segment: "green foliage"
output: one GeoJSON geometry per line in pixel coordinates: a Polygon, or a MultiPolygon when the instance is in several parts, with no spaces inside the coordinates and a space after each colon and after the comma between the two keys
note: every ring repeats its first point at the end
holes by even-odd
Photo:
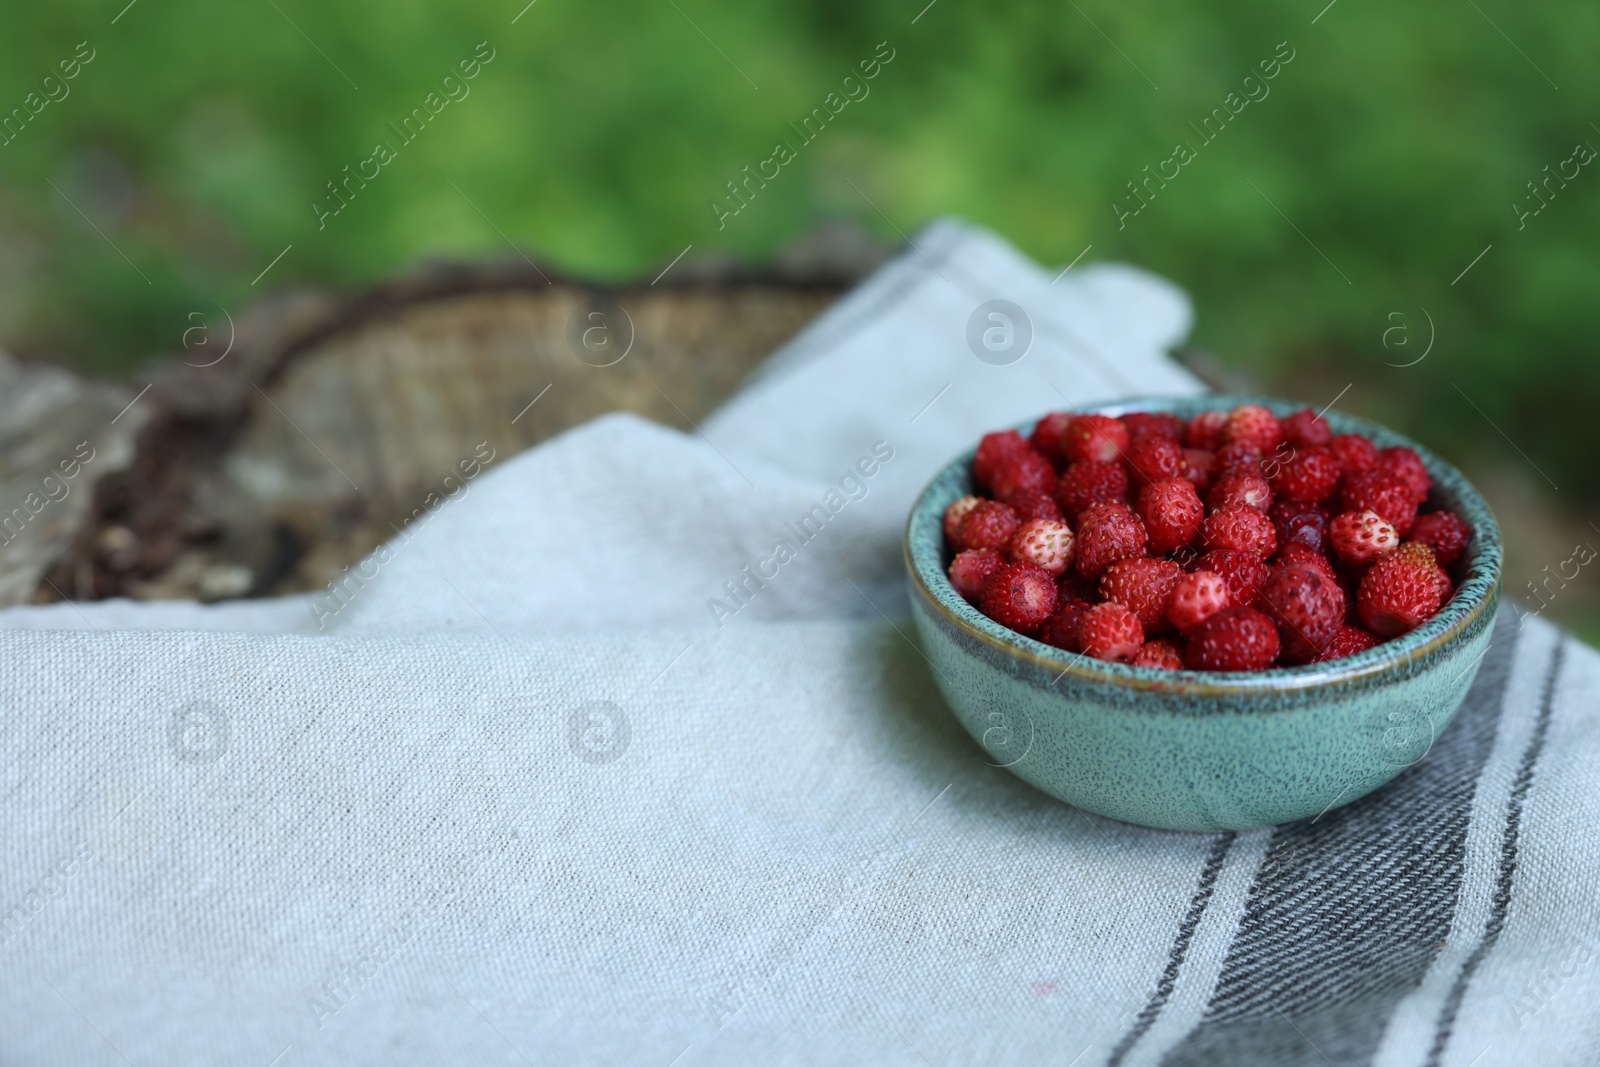
{"type": "Polygon", "coordinates": [[[937,2],[911,24],[923,4],[538,1],[513,24],[523,0],[335,5],[293,0],[233,4],[140,0],[111,24],[123,0],[13,6],[0,42],[0,109],[16,106],[84,39],[97,56],[0,154],[0,339],[24,351],[66,355],[103,371],[176,347],[189,310],[249,298],[252,280],[287,244],[293,247],[259,288],[301,279],[347,285],[377,278],[424,254],[508,255],[507,238],[576,273],[624,278],[661,266],[689,243],[758,259],[823,216],[851,215],[892,240],[938,214],[957,213],[998,230],[1043,262],[1064,263],[1082,252],[1144,264],[1189,288],[1199,309],[1197,340],[1274,384],[1316,367],[1324,380],[1360,382],[1351,399],[1457,454],[1506,446],[1486,415],[1566,491],[1593,492],[1600,425],[1587,411],[1600,391],[1600,368],[1585,356],[1600,330],[1600,263],[1592,249],[1600,218],[1600,167],[1587,166],[1521,229],[1511,205],[1579,142],[1600,146],[1591,115],[1600,75],[1587,50],[1600,35],[1600,8],[1573,2],[1517,6],[1498,0],[1384,6],[1359,0],[1150,5],[937,2]],[[721,230],[711,204],[746,164],[754,165],[884,40],[896,57],[811,145],[721,230]],[[1438,334],[1428,358],[1412,368],[1377,343],[1373,312],[1397,298],[1424,306],[1438,334]],[[413,142],[402,146],[390,129],[483,40],[496,56],[413,142]],[[1283,43],[1295,57],[1209,145],[1192,129],[1283,43]],[[311,204],[382,140],[398,155],[321,230],[311,204]],[[1138,215],[1119,222],[1112,205],[1183,140],[1198,152],[1138,215]]]}

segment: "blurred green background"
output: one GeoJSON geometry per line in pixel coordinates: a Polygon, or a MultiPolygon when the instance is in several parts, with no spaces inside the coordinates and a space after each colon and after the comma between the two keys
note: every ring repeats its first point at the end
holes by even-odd
{"type": "MultiPolygon", "coordinates": [[[[1130,260],[1174,278],[1196,298],[1196,344],[1266,388],[1325,401],[1353,382],[1340,406],[1395,424],[1432,443],[1482,479],[1515,535],[1522,575],[1567,559],[1575,537],[1593,538],[1600,366],[1590,354],[1600,336],[1600,166],[1584,165],[1534,217],[1531,187],[1586,143],[1598,147],[1600,6],[1455,0],[1384,6],[1366,0],[1118,5],[1103,0],[790,4],[714,0],[397,2],[364,6],[270,0],[224,5],[172,0],[62,0],[10,7],[0,44],[0,110],[18,107],[84,41],[95,57],[0,150],[0,343],[19,354],[113,374],[175,347],[197,299],[237,307],[273,256],[293,244],[258,289],[300,280],[348,287],[377,279],[424,255],[506,255],[505,236],[570,272],[614,279],[655,272],[689,243],[758,261],[823,218],[849,217],[891,241],[938,214],[957,213],[995,229],[1047,265],[1087,257],[1130,260]],[[885,40],[895,59],[749,207],[719,231],[710,202],[885,40]],[[484,40],[496,57],[412,144],[400,146],[390,129],[484,40]],[[310,204],[384,138],[400,155],[320,231],[310,204]],[[1211,144],[1192,129],[1283,43],[1295,57],[1211,144]],[[1120,226],[1111,204],[1184,140],[1200,152],[1141,213],[1120,226]],[[1382,346],[1380,312],[1409,300],[1412,347],[1382,346]],[[1427,333],[1420,307],[1436,333],[1428,358],[1409,368],[1427,333]]],[[[1598,608],[1577,591],[1551,607],[1595,637],[1598,608]]]]}

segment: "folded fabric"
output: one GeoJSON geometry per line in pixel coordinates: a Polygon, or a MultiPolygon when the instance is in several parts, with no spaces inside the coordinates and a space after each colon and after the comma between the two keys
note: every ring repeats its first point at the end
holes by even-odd
{"type": "Polygon", "coordinates": [[[594,1063],[599,1064],[1577,1064],[1594,1062],[1599,848],[1583,829],[1600,814],[1595,703],[1600,657],[1546,624],[1504,613],[1468,703],[1422,759],[1380,792],[1301,824],[1234,834],[1192,835],[1133,828],[1061,805],[992,765],[944,707],[906,622],[899,534],[912,497],[930,474],[986,429],[1120,394],[1196,392],[1200,384],[1163,354],[1189,330],[1189,305],[1173,286],[1131,268],[1083,265],[1056,278],[982,230],[942,221],[794,340],[715,416],[688,434],[613,415],[492,466],[464,492],[369,559],[340,593],[236,605],[59,605],[2,612],[5,806],[0,811],[0,1062],[24,1064],[594,1063]],[[1021,308],[1032,343],[1004,366],[969,345],[969,321],[992,299],[1021,308]]]}

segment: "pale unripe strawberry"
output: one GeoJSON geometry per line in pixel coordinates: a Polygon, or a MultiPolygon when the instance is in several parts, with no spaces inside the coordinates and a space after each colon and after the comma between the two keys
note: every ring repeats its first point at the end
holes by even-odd
{"type": "Polygon", "coordinates": [[[1050,519],[1033,519],[1022,524],[1012,538],[1009,549],[1009,556],[1013,562],[1035,564],[1053,577],[1063,573],[1072,562],[1074,553],[1074,536],[1070,528],[1063,522],[1050,519]]]}
{"type": "Polygon", "coordinates": [[[1395,527],[1371,509],[1343,512],[1332,520],[1329,527],[1329,539],[1336,553],[1345,564],[1355,570],[1361,570],[1396,550],[1401,542],[1395,527]]]}

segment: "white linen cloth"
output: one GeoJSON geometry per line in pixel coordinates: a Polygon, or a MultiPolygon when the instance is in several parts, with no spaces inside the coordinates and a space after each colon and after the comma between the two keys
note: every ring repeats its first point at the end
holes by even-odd
{"type": "Polygon", "coordinates": [[[1131,827],[1065,807],[991,765],[944,708],[906,621],[898,537],[908,506],[925,479],[983,431],[1073,403],[1201,388],[1163,353],[1187,333],[1191,311],[1178,289],[1130,267],[1083,265],[1054,280],[991,234],[941,221],[772,358],[742,393],[691,434],[612,415],[489,468],[461,495],[379,554],[336,612],[316,596],[227,605],[62,604],[2,612],[4,761],[0,818],[0,1061],[9,1064],[860,1064],[1590,1064],[1600,1043],[1595,946],[1600,924],[1597,655],[1549,626],[1504,615],[1469,702],[1425,758],[1384,791],[1306,823],[1236,834],[1190,835],[1131,827]],[[1025,358],[1006,367],[979,361],[964,338],[974,308],[996,297],[1024,307],[1036,335],[1025,358]],[[761,585],[744,576],[817,503],[836,505],[824,527],[761,585]]]}

